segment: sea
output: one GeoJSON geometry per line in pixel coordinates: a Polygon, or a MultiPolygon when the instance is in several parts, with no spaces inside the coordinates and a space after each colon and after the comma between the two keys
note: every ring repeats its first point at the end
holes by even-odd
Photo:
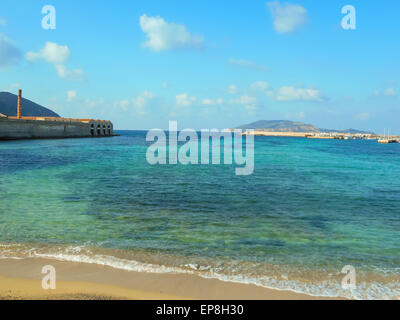
{"type": "Polygon", "coordinates": [[[254,137],[254,171],[250,176],[235,175],[236,164],[182,164],[150,165],[145,158],[150,142],[146,142],[146,131],[120,131],[118,137],[77,139],[0,141],[0,259],[20,259],[43,258],[103,265],[118,269],[154,273],[183,273],[282,290],[289,290],[316,296],[362,299],[400,299],[400,144],[381,145],[374,140],[324,140],[288,137],[254,137]]]}

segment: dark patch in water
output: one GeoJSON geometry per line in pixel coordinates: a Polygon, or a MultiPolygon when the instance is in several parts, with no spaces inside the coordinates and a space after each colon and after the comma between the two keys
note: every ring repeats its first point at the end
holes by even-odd
{"type": "Polygon", "coordinates": [[[236,244],[250,246],[256,246],[275,247],[283,247],[285,246],[285,242],[280,240],[270,239],[242,239],[244,240],[237,241],[236,244]]]}
{"type": "Polygon", "coordinates": [[[62,200],[68,202],[78,202],[82,200],[83,200],[83,198],[78,196],[65,196],[67,197],[63,197],[62,200]]]}
{"type": "Polygon", "coordinates": [[[326,223],[329,219],[326,218],[322,216],[311,216],[304,219],[313,227],[321,229],[327,229],[326,223]]]}

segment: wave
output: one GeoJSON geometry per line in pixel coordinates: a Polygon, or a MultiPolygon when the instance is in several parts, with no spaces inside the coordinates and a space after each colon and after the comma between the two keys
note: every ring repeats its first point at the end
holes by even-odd
{"type": "Polygon", "coordinates": [[[357,276],[357,285],[355,289],[343,289],[340,280],[344,275],[327,274],[326,270],[306,270],[285,266],[263,266],[248,262],[223,260],[218,262],[203,258],[168,255],[158,252],[151,252],[140,250],[130,250],[108,249],[93,246],[89,244],[76,246],[58,246],[45,245],[35,246],[24,244],[0,244],[0,259],[16,259],[39,258],[61,261],[84,263],[100,265],[127,271],[155,273],[192,274],[205,278],[244,284],[250,284],[274,290],[285,290],[320,297],[337,297],[361,300],[390,299],[400,299],[400,279],[399,275],[387,270],[380,270],[380,274],[357,276]]]}

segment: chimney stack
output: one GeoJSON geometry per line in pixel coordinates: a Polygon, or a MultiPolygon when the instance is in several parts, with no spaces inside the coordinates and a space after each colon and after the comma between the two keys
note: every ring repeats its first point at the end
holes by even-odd
{"type": "Polygon", "coordinates": [[[22,105],[21,107],[22,101],[22,91],[20,88],[18,96],[17,114],[17,118],[20,119],[22,118],[22,105]]]}

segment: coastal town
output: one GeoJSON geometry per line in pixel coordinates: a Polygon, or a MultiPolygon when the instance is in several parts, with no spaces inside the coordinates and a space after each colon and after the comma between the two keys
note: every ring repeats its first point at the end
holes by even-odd
{"type": "Polygon", "coordinates": [[[372,131],[364,131],[353,129],[340,130],[319,128],[313,125],[298,121],[282,120],[259,120],[254,122],[242,125],[230,130],[240,129],[243,131],[242,135],[247,135],[252,134],[256,136],[277,137],[297,137],[311,139],[322,139],[345,140],[375,140],[380,143],[384,144],[393,143],[400,143],[400,136],[390,135],[390,129],[384,129],[382,134],[377,134],[372,131]]]}
{"type": "Polygon", "coordinates": [[[248,130],[243,131],[243,135],[255,134],[253,135],[258,136],[281,137],[299,137],[311,139],[325,139],[348,140],[375,140],[379,143],[385,144],[394,143],[400,143],[400,136],[395,136],[384,134],[385,135],[380,135],[372,133],[355,133],[333,132],[302,132],[280,131],[271,131],[267,129],[255,129],[252,133],[248,130]]]}
{"type": "MultiPolygon", "coordinates": [[[[259,129],[261,130],[254,130],[253,134],[256,136],[273,137],[295,137],[313,139],[325,139],[348,140],[376,140],[380,143],[400,143],[400,136],[381,135],[370,133],[354,133],[332,132],[289,132],[271,131],[265,130],[259,129]]],[[[243,134],[244,135],[250,134],[250,130],[246,130],[243,134]]]]}

